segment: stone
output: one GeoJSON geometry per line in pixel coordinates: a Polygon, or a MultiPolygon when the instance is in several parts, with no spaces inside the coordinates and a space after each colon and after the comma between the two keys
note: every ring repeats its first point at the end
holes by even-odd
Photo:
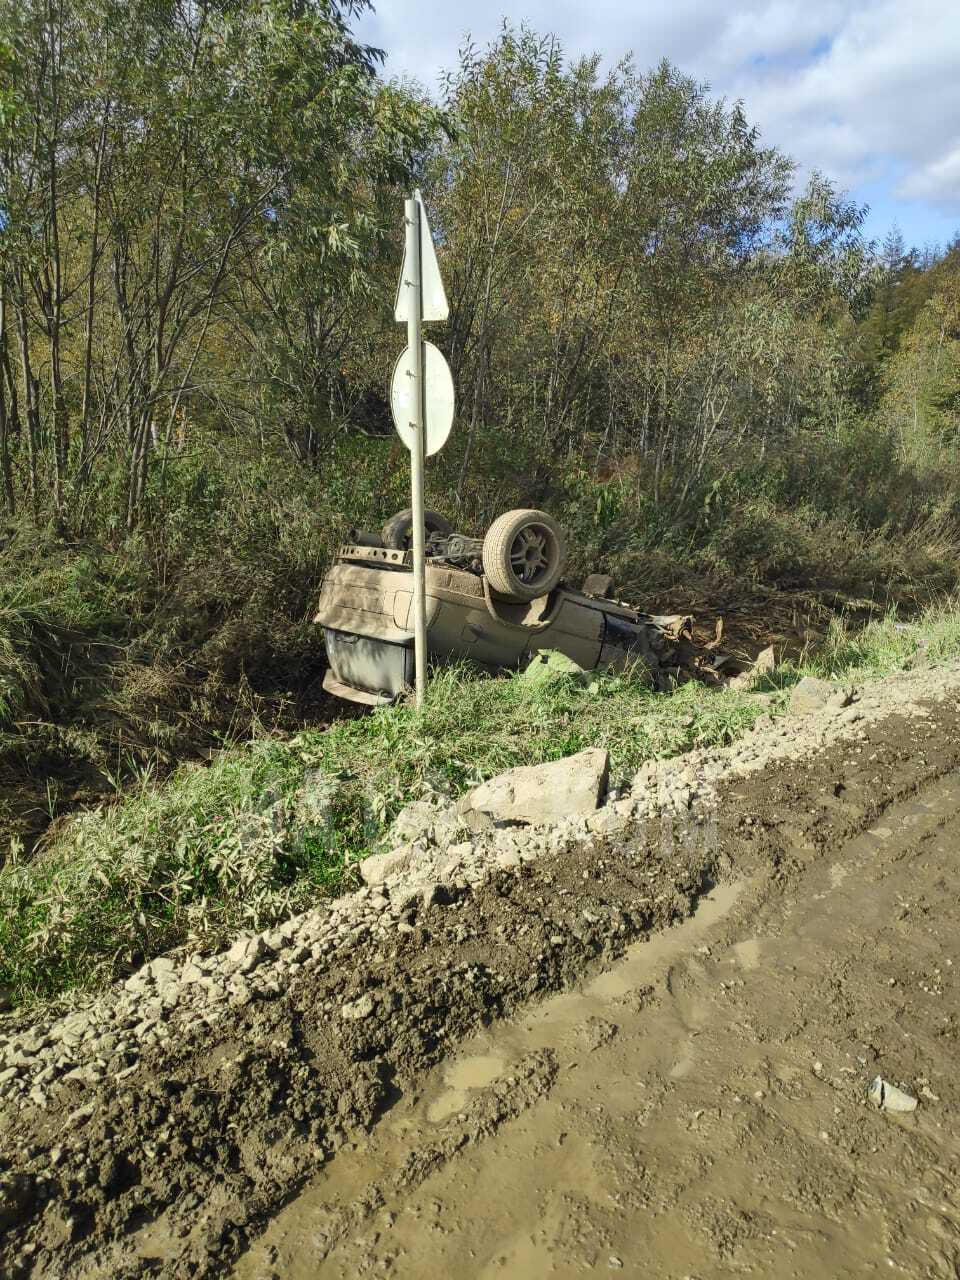
{"type": "Polygon", "coordinates": [[[426,843],[435,843],[452,834],[458,823],[457,813],[454,805],[442,798],[417,800],[406,805],[397,815],[387,834],[387,842],[394,846],[411,844],[420,839],[426,843]]]}
{"type": "Polygon", "coordinates": [[[445,886],[438,881],[429,881],[420,885],[419,890],[419,898],[424,909],[436,905],[444,905],[450,900],[445,886]]]}
{"type": "Polygon", "coordinates": [[[609,754],[605,749],[591,748],[557,761],[535,766],[521,766],[507,771],[473,789],[461,798],[459,807],[462,814],[477,813],[496,822],[526,824],[554,823],[561,819],[595,812],[606,796],[609,774],[609,754]]]}
{"type": "Polygon", "coordinates": [[[240,938],[232,946],[226,954],[226,967],[237,973],[244,974],[251,972],[267,954],[268,949],[260,935],[247,938],[240,938]]]}
{"type": "Polygon", "coordinates": [[[772,674],[776,669],[777,663],[774,648],[772,645],[764,649],[756,658],[753,667],[753,671],[754,675],[759,676],[772,674]]]}
{"type": "Polygon", "coordinates": [[[809,714],[823,709],[828,706],[832,697],[836,692],[836,686],[828,681],[805,675],[793,688],[790,695],[789,710],[795,714],[809,714]]]}
{"type": "Polygon", "coordinates": [[[448,857],[452,859],[463,860],[473,855],[475,848],[474,842],[466,841],[449,846],[447,850],[448,857]]]}
{"type": "Polygon", "coordinates": [[[241,980],[232,984],[229,989],[228,1004],[234,1008],[240,1008],[250,1003],[254,998],[254,992],[250,985],[245,981],[241,980]]]}
{"type": "Polygon", "coordinates": [[[19,1041],[20,1047],[29,1054],[38,1053],[49,1045],[50,1041],[49,1035],[43,1033],[37,1029],[33,1029],[27,1033],[20,1036],[19,1041]]]}
{"type": "Polygon", "coordinates": [[[613,806],[607,806],[587,819],[587,829],[594,834],[605,835],[611,835],[618,834],[625,830],[630,824],[633,813],[632,807],[626,814],[613,806]]]}
{"type": "Polygon", "coordinates": [[[470,832],[477,835],[493,829],[496,825],[493,818],[488,814],[471,808],[461,809],[461,817],[465,825],[470,832]]]}
{"type": "Polygon", "coordinates": [[[755,656],[753,665],[746,671],[741,671],[740,676],[733,676],[727,683],[727,688],[740,692],[753,689],[754,685],[765,676],[772,676],[777,667],[777,655],[773,651],[773,645],[769,645],[755,656]]]}
{"type": "Polygon", "coordinates": [[[415,851],[411,844],[405,844],[380,854],[371,855],[361,861],[359,867],[361,877],[368,886],[375,887],[381,886],[389,876],[402,872],[408,867],[415,851]]]}
{"type": "Polygon", "coordinates": [[[374,1010],[374,1002],[372,997],[367,993],[355,1000],[342,1005],[340,1010],[342,1018],[349,1021],[362,1020],[370,1016],[374,1010]]]}
{"type": "Polygon", "coordinates": [[[776,659],[774,649],[772,645],[762,651],[757,657],[751,667],[726,681],[726,687],[731,690],[740,692],[752,690],[758,680],[773,673],[776,669],[776,659]]]}

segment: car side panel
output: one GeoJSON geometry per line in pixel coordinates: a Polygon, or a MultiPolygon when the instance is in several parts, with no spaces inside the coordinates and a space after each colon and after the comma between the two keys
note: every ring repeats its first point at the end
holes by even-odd
{"type": "Polygon", "coordinates": [[[444,603],[428,633],[428,641],[431,651],[442,657],[463,656],[483,665],[494,667],[508,667],[517,665],[523,655],[528,635],[518,628],[498,621],[484,608],[480,608],[444,603]]]}
{"type": "Polygon", "coordinates": [[[604,631],[604,616],[601,610],[588,607],[573,599],[564,598],[553,620],[548,627],[530,639],[525,652],[527,657],[532,658],[536,653],[550,649],[557,650],[586,669],[593,669],[599,661],[604,631]]]}
{"type": "MultiPolygon", "coordinates": [[[[323,580],[315,621],[324,627],[399,644],[410,644],[413,638],[412,621],[408,617],[411,599],[411,574],[402,572],[376,569],[345,563],[335,563],[323,580]]],[[[427,597],[427,621],[429,625],[439,606],[439,600],[427,597]]]]}

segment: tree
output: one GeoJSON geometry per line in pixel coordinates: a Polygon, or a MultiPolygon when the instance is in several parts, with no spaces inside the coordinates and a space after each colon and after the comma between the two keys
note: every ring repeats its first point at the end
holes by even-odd
{"type": "Polygon", "coordinates": [[[775,149],[763,147],[740,104],[727,105],[667,63],[639,76],[628,60],[601,77],[598,56],[567,65],[556,40],[509,27],[485,52],[467,47],[445,88],[453,135],[427,167],[451,301],[447,340],[466,427],[456,483],[462,494],[470,465],[497,473],[518,497],[536,503],[559,471],[641,457],[658,497],[681,502],[710,459],[750,438],[762,444],[799,427],[826,384],[835,384],[835,343],[822,341],[822,323],[850,307],[864,283],[866,255],[859,231],[863,213],[820,179],[791,206],[792,164],[775,149]]]}
{"type": "MultiPolygon", "coordinates": [[[[437,120],[430,107],[377,84],[374,51],[354,42],[346,21],[361,6],[328,0],[190,0],[0,0],[1,23],[17,66],[18,106],[4,130],[0,206],[5,210],[3,277],[20,365],[19,394],[26,418],[26,462],[35,509],[46,482],[57,523],[82,520],[96,469],[123,460],[123,522],[131,529],[141,517],[153,456],[184,416],[230,400],[230,382],[269,381],[276,371],[256,367],[257,343],[246,369],[224,359],[229,331],[258,334],[285,326],[278,281],[293,271],[321,297],[366,274],[362,251],[375,215],[378,182],[396,179],[437,120]]],[[[312,362],[335,358],[315,342],[312,362]]]]}
{"type": "Polygon", "coordinates": [[[960,441],[960,275],[959,271],[943,279],[937,292],[926,302],[885,371],[883,396],[879,409],[880,418],[897,437],[903,457],[930,465],[948,448],[955,450],[960,441]]]}

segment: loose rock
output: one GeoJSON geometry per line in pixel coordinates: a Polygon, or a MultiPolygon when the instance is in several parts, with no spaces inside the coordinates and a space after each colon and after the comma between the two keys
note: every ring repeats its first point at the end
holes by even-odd
{"type": "Polygon", "coordinates": [[[561,760],[537,766],[523,766],[509,770],[472,790],[463,797],[459,807],[462,813],[473,812],[482,814],[496,822],[539,824],[554,822],[564,818],[596,812],[606,794],[609,775],[609,752],[601,749],[589,749],[561,760]]]}

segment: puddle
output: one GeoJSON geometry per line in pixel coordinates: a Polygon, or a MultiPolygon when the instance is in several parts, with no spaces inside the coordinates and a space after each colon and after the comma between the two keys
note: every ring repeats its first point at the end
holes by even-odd
{"type": "Polygon", "coordinates": [[[760,966],[761,944],[759,939],[753,938],[738,942],[732,948],[737,961],[742,969],[747,971],[756,969],[760,966]]]}
{"type": "MultiPolygon", "coordinates": [[[[257,1245],[236,1267],[235,1280],[260,1280],[256,1262],[273,1243],[282,1241],[289,1252],[285,1280],[315,1280],[317,1247],[321,1238],[333,1241],[342,1231],[343,1207],[357,1201],[371,1185],[386,1185],[438,1125],[452,1122],[472,1101],[530,1051],[547,1048],[559,1053],[562,1064],[573,1067],[585,1057],[596,1062],[598,1088],[603,1069],[603,1050],[618,1044],[618,1029],[642,1016],[631,1004],[631,994],[653,985],[735,906],[747,882],[734,881],[717,885],[701,898],[696,910],[686,921],[632,945],[612,967],[576,990],[555,995],[524,1010],[520,1016],[493,1025],[460,1045],[460,1057],[430,1073],[417,1097],[401,1100],[367,1145],[343,1152],[277,1216],[257,1245]],[[594,1045],[585,1044],[584,1027],[613,1028],[611,1037],[601,1036],[594,1045]]],[[[591,1191],[599,1201],[605,1195],[594,1148],[572,1140],[557,1147],[556,1118],[547,1110],[530,1121],[531,1140],[550,1145],[551,1177],[572,1196],[591,1191]]],[[[539,1276],[547,1262],[543,1254],[528,1238],[505,1241],[489,1274],[539,1276]]],[[[506,1206],[527,1201],[542,1185],[538,1152],[505,1173],[497,1192],[506,1206]]],[[[691,1036],[707,1016],[694,999],[688,1003],[683,1019],[673,1018],[670,1025],[682,1046],[670,1072],[676,1080],[693,1069],[694,1060],[691,1036]]],[[[634,1109],[651,1064],[632,1059],[630,1072],[604,1086],[607,1104],[634,1109]]],[[[338,1274],[327,1245],[320,1251],[324,1274],[338,1274]]],[[[657,1057],[662,1050],[655,1036],[648,1052],[657,1057]]],[[[670,1058],[662,1062],[665,1074],[670,1068],[670,1058]]],[[[488,1274],[467,1269],[466,1275],[488,1274]]]]}
{"type": "Polygon", "coordinates": [[[456,1061],[444,1073],[445,1092],[427,1108],[427,1119],[433,1123],[439,1123],[460,1111],[466,1105],[470,1091],[484,1088],[490,1084],[505,1070],[506,1062],[502,1057],[493,1055],[476,1055],[456,1061]]]}
{"type": "Polygon", "coordinates": [[[674,961],[689,948],[692,940],[726,915],[736,902],[744,888],[744,881],[731,881],[717,885],[701,899],[694,914],[687,920],[672,928],[660,931],[647,940],[630,946],[621,960],[610,970],[599,975],[583,988],[585,996],[601,1000],[619,999],[646,983],[655,972],[674,961]]]}

